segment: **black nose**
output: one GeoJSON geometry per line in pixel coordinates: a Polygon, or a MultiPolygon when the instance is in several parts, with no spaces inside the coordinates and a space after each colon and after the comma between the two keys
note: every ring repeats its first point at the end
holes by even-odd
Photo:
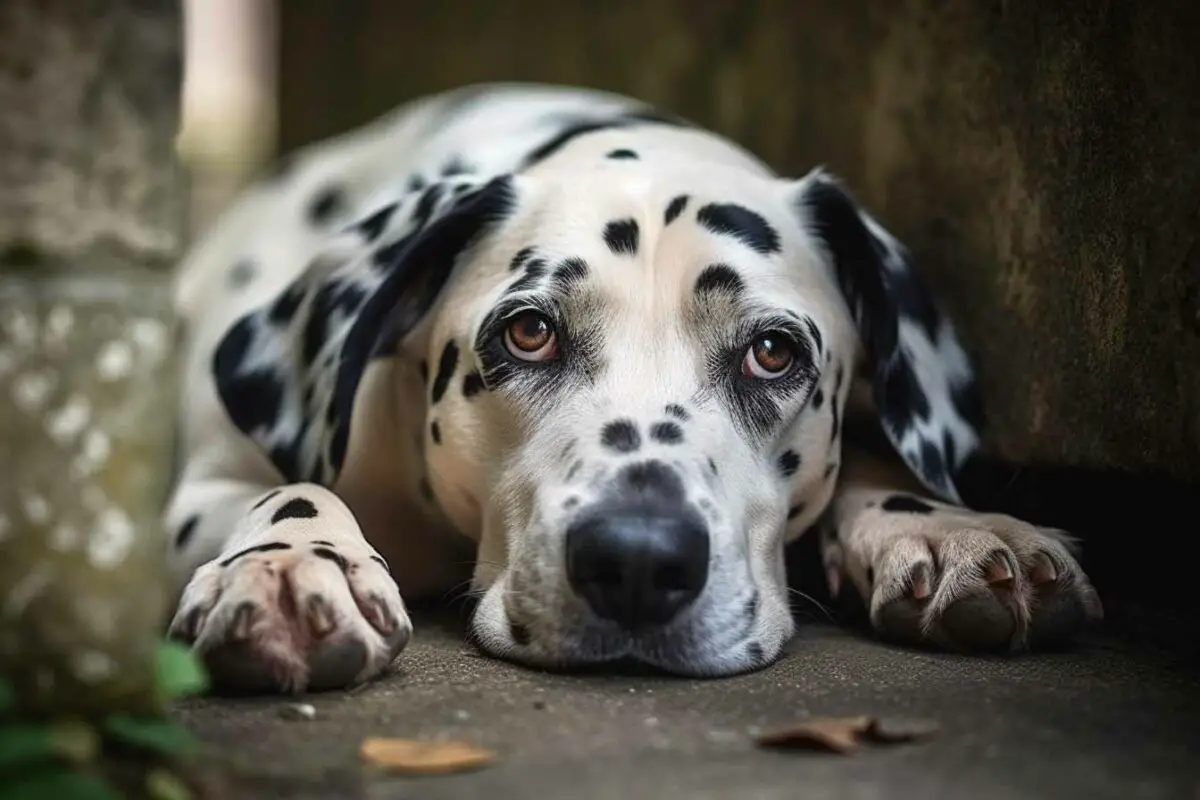
{"type": "Polygon", "coordinates": [[[568,578],[573,589],[588,602],[595,613],[630,630],[663,625],[699,596],[707,581],[710,544],[706,527],[698,517],[689,513],[661,515],[613,511],[589,516],[569,528],[566,541],[568,578]]]}

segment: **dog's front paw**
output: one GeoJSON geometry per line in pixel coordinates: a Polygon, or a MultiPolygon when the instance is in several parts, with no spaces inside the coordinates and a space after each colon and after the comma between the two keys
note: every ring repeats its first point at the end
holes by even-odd
{"type": "Polygon", "coordinates": [[[952,650],[997,652],[1060,645],[1072,639],[1088,623],[1102,616],[1100,600],[1070,549],[1072,540],[1061,531],[1038,527],[1004,515],[978,513],[896,494],[860,514],[851,529],[843,532],[837,545],[827,550],[826,561],[833,574],[844,569],[868,600],[872,626],[884,637],[908,644],[925,643],[952,650]]]}
{"type": "Polygon", "coordinates": [[[409,641],[412,627],[400,594],[384,562],[364,543],[347,536],[321,538],[319,526],[309,525],[312,530],[278,531],[278,538],[241,549],[198,568],[186,588],[169,631],[172,637],[191,643],[206,665],[217,688],[242,692],[294,692],[343,688],[377,677],[393,662],[409,641]]]}

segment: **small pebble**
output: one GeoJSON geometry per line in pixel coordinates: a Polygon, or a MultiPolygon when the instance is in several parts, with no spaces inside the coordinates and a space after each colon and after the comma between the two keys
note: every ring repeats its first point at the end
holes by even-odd
{"type": "Polygon", "coordinates": [[[282,718],[292,720],[311,720],[315,718],[315,707],[307,703],[294,703],[282,707],[279,713],[282,718]]]}
{"type": "Polygon", "coordinates": [[[460,709],[455,711],[453,715],[456,720],[462,722],[468,721],[470,718],[470,713],[465,710],[460,709]]]}
{"type": "Polygon", "coordinates": [[[546,708],[546,701],[539,699],[533,701],[533,708],[536,710],[542,710],[546,708]]]}

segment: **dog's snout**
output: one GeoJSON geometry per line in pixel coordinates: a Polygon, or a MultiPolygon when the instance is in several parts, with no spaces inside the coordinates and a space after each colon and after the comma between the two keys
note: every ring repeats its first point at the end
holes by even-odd
{"type": "Polygon", "coordinates": [[[710,544],[707,528],[697,515],[681,511],[677,514],[651,514],[614,509],[582,519],[568,530],[566,545],[568,578],[573,589],[586,600],[596,614],[631,630],[662,625],[670,621],[702,592],[707,580],[710,544]]]}

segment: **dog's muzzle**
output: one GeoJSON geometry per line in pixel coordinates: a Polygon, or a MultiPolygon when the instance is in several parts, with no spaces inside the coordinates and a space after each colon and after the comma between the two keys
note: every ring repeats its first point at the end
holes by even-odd
{"type": "Polygon", "coordinates": [[[583,511],[566,532],[567,573],[570,586],[598,616],[632,632],[663,626],[672,621],[702,593],[708,578],[710,550],[709,533],[703,519],[682,497],[676,476],[658,474],[661,467],[651,463],[639,473],[626,473],[608,498],[583,511]]]}

